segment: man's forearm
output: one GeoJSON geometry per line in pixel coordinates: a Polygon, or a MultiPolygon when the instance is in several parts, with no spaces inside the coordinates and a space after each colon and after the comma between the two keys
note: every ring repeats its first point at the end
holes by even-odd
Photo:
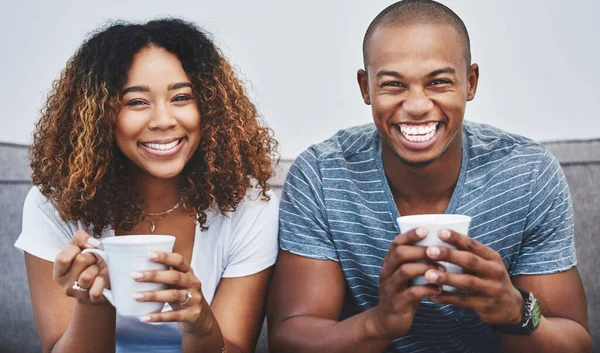
{"type": "Polygon", "coordinates": [[[283,321],[272,331],[270,340],[273,350],[277,352],[302,353],[349,353],[353,352],[376,353],[382,352],[391,344],[391,340],[379,337],[373,333],[377,330],[373,326],[373,308],[340,322],[311,316],[296,316],[283,321]]]}
{"type": "Polygon", "coordinates": [[[583,326],[576,322],[565,318],[550,318],[542,317],[539,326],[530,336],[508,335],[502,335],[502,341],[506,352],[514,353],[527,352],[560,353],[565,352],[580,353],[588,353],[592,352],[592,345],[590,335],[583,326]]]}

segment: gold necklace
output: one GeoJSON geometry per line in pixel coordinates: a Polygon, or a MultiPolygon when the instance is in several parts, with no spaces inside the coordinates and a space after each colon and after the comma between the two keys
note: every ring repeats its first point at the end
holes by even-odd
{"type": "Polygon", "coordinates": [[[143,217],[149,221],[151,223],[150,228],[151,233],[155,233],[154,232],[156,228],[155,222],[156,222],[171,214],[174,211],[182,204],[183,199],[179,198],[178,202],[171,208],[165,211],[161,212],[152,213],[148,212],[143,212],[143,217]],[[158,219],[154,220],[148,217],[149,216],[159,216],[158,219]]]}

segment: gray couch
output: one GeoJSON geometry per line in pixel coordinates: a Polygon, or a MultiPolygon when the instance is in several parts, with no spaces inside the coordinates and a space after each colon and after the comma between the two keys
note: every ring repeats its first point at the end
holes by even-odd
{"type": "MultiPolygon", "coordinates": [[[[27,159],[27,146],[0,143],[0,312],[0,353],[20,353],[41,352],[39,341],[33,318],[23,257],[12,245],[21,230],[21,215],[24,198],[30,187],[30,172],[27,159]]],[[[600,217],[600,140],[588,141],[563,141],[544,143],[561,163],[569,184],[574,204],[576,227],[576,244],[579,268],[587,296],[590,328],[594,342],[595,352],[600,353],[600,273],[596,267],[600,264],[597,259],[600,252],[600,239],[598,222],[600,217]]],[[[290,161],[282,161],[278,174],[273,179],[272,185],[279,193],[290,161]]],[[[266,330],[263,328],[256,352],[267,353],[266,330]]]]}

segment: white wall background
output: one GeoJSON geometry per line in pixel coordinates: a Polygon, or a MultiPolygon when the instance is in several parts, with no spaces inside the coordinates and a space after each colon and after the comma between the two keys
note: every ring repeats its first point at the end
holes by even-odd
{"type": "MultiPolygon", "coordinates": [[[[247,81],[250,93],[279,142],[282,157],[291,159],[309,145],[328,137],[340,128],[370,122],[370,110],[362,104],[355,78],[356,70],[361,67],[361,43],[363,34],[373,17],[392,1],[305,0],[301,1],[267,0],[242,1],[226,0],[132,1],[114,0],[92,1],[41,0],[19,1],[0,0],[0,142],[29,143],[34,123],[51,84],[66,62],[88,33],[109,19],[144,20],[170,15],[193,20],[211,32],[223,50],[247,81]]],[[[481,67],[481,79],[477,97],[467,108],[467,119],[488,123],[539,140],[600,138],[600,32],[596,23],[600,2],[596,0],[447,0],[443,1],[463,18],[471,35],[473,58],[481,67]]]]}

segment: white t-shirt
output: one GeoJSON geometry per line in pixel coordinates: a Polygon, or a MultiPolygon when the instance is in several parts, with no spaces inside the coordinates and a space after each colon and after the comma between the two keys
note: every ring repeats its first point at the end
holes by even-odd
{"type": "MultiPolygon", "coordinates": [[[[212,301],[217,287],[221,278],[242,277],[257,273],[273,265],[276,260],[278,249],[277,241],[279,202],[275,194],[269,190],[270,201],[264,201],[260,196],[260,189],[249,188],[245,197],[234,212],[223,215],[215,210],[207,210],[207,231],[201,233],[199,225],[196,226],[195,237],[190,265],[202,284],[203,294],[209,305],[212,301]]],[[[37,187],[33,187],[27,195],[24,205],[22,231],[15,244],[17,248],[39,258],[53,262],[57,254],[69,245],[75,231],[86,228],[81,222],[71,223],[62,220],[53,204],[42,194],[37,187]]],[[[181,332],[176,323],[154,324],[141,323],[138,318],[117,316],[117,353],[142,352],[181,352],[181,332]]],[[[113,229],[105,229],[100,238],[115,236],[113,229]]],[[[170,310],[167,304],[164,310],[170,310]]]]}

